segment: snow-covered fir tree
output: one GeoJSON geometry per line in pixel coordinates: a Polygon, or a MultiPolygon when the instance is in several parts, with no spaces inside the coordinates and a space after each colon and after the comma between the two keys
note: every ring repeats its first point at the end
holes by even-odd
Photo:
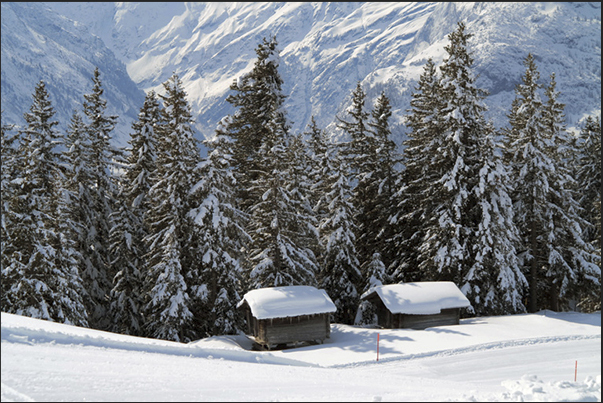
{"type": "Polygon", "coordinates": [[[377,199],[379,188],[379,181],[374,178],[376,163],[377,139],[375,133],[368,129],[369,114],[365,109],[366,95],[359,81],[352,95],[352,103],[348,109],[346,117],[349,121],[337,116],[338,127],[345,133],[347,140],[341,147],[343,156],[347,161],[350,171],[353,192],[351,201],[354,206],[354,218],[356,225],[356,248],[359,260],[362,264],[371,258],[379,230],[375,223],[374,215],[380,213],[373,209],[372,203],[377,199]]]}
{"type": "Polygon", "coordinates": [[[448,55],[441,66],[440,95],[443,105],[439,113],[439,133],[441,143],[440,148],[430,155],[436,183],[429,183],[432,187],[427,204],[431,209],[423,219],[425,232],[420,248],[420,266],[426,279],[454,281],[459,286],[472,263],[473,252],[470,245],[479,211],[473,192],[479,178],[480,156],[479,144],[485,128],[483,113],[486,108],[483,102],[485,92],[475,86],[475,77],[472,70],[473,60],[467,48],[467,42],[471,35],[465,31],[465,25],[460,21],[456,30],[448,36],[450,43],[445,48],[448,55]]]}
{"type": "Polygon", "coordinates": [[[247,217],[238,207],[236,201],[237,184],[233,173],[232,164],[234,140],[227,135],[228,116],[218,126],[214,138],[203,142],[209,151],[208,158],[198,166],[200,181],[191,189],[191,199],[195,201],[193,209],[189,213],[194,220],[194,231],[197,238],[197,254],[202,257],[200,275],[202,280],[201,289],[194,293],[204,296],[198,315],[203,320],[199,325],[203,330],[204,335],[236,334],[242,327],[242,321],[236,310],[236,306],[240,299],[241,283],[243,276],[243,249],[250,243],[250,238],[245,229],[247,217]]]}
{"type": "MultiPolygon", "coordinates": [[[[15,188],[11,183],[16,173],[16,144],[17,136],[15,131],[13,133],[14,125],[5,124],[2,120],[1,127],[0,159],[1,167],[0,175],[1,180],[0,201],[0,217],[1,221],[0,230],[0,242],[1,240],[0,254],[1,258],[0,263],[2,270],[9,264],[10,259],[7,253],[4,252],[7,251],[10,231],[15,227],[11,222],[9,203],[13,196],[15,188]]],[[[4,288],[2,288],[2,295],[4,295],[4,288]]],[[[4,301],[1,308],[4,310],[4,301]]]]}
{"type": "MultiPolygon", "coordinates": [[[[311,122],[307,127],[305,134],[309,162],[308,173],[308,178],[310,186],[308,197],[318,226],[328,216],[328,205],[325,196],[328,192],[327,185],[327,178],[330,173],[329,154],[328,152],[329,140],[325,130],[320,129],[312,116],[311,122]]],[[[319,235],[318,245],[315,251],[317,262],[322,262],[324,249],[319,235]]]]}
{"type": "Polygon", "coordinates": [[[313,166],[307,145],[301,134],[290,136],[289,139],[286,158],[288,162],[287,173],[289,179],[285,186],[293,206],[298,213],[298,219],[293,222],[291,226],[293,231],[297,234],[296,238],[298,247],[304,249],[313,262],[318,262],[317,258],[320,254],[318,226],[319,224],[316,213],[313,207],[313,200],[316,195],[313,188],[312,175],[311,171],[313,166]]]}
{"type": "Polygon", "coordinates": [[[284,110],[280,108],[273,111],[273,118],[269,123],[269,134],[264,137],[256,158],[258,166],[262,167],[253,183],[253,193],[259,195],[250,209],[250,223],[248,231],[253,240],[249,257],[253,267],[249,274],[250,288],[256,288],[295,285],[315,285],[318,268],[315,257],[308,240],[312,235],[311,227],[315,216],[307,209],[308,203],[295,185],[290,186],[289,182],[294,175],[288,149],[289,129],[284,110]]]}
{"type": "MultiPolygon", "coordinates": [[[[364,293],[375,287],[388,283],[386,272],[386,267],[382,261],[381,254],[377,252],[373,254],[372,259],[364,264],[361,268],[365,281],[363,292],[364,293]]],[[[355,320],[355,325],[373,325],[377,323],[377,318],[375,305],[368,301],[361,301],[359,305],[355,320]]]]}
{"type": "Polygon", "coordinates": [[[203,295],[189,295],[188,290],[197,285],[200,280],[198,269],[198,262],[194,262],[194,248],[192,244],[192,221],[188,215],[190,208],[189,192],[195,182],[195,169],[200,160],[199,151],[193,136],[192,121],[189,105],[180,79],[175,73],[163,84],[166,94],[161,96],[164,104],[162,111],[164,124],[157,136],[157,167],[152,186],[149,191],[149,210],[145,218],[149,233],[144,240],[147,250],[143,289],[146,298],[143,313],[145,317],[144,333],[151,337],[180,341],[198,339],[198,332],[193,323],[193,314],[190,309],[203,295]]]}
{"type": "Polygon", "coordinates": [[[90,176],[87,182],[81,184],[88,188],[90,199],[89,210],[91,214],[87,219],[84,228],[86,232],[83,246],[82,255],[86,263],[82,275],[85,286],[90,296],[89,309],[91,326],[100,329],[107,329],[109,325],[107,312],[108,308],[108,297],[112,287],[111,280],[114,274],[110,263],[111,259],[109,245],[110,240],[111,218],[116,190],[112,171],[115,159],[120,153],[110,142],[111,134],[116,124],[117,116],[106,115],[107,102],[103,97],[104,91],[98,67],[92,77],[93,84],[92,93],[84,95],[83,111],[87,119],[86,128],[90,148],[86,156],[87,170],[90,176]]]}
{"type": "Polygon", "coordinates": [[[140,335],[143,322],[141,311],[141,275],[140,270],[142,261],[141,256],[142,252],[133,241],[139,231],[136,224],[140,224],[130,208],[123,199],[122,195],[118,193],[115,205],[116,210],[111,214],[112,226],[109,234],[110,238],[110,252],[113,259],[110,263],[115,273],[113,280],[113,286],[109,295],[110,300],[108,314],[110,321],[109,329],[117,333],[133,335],[140,335]]]}
{"type": "Polygon", "coordinates": [[[30,112],[24,114],[26,125],[20,132],[20,146],[14,160],[20,168],[19,173],[12,182],[17,188],[9,193],[7,220],[15,227],[8,232],[9,237],[2,250],[7,257],[7,266],[2,268],[2,311],[43,319],[83,326],[87,326],[87,314],[83,304],[81,282],[77,268],[77,256],[73,247],[62,232],[61,215],[66,201],[62,199],[60,153],[56,150],[61,137],[55,127],[59,123],[53,119],[55,112],[44,83],[40,81],[36,87],[30,112]]]}
{"type": "Polygon", "coordinates": [[[275,37],[262,39],[255,50],[257,57],[252,70],[237,78],[230,87],[232,93],[225,99],[237,110],[230,116],[229,133],[235,140],[233,151],[235,171],[239,185],[238,197],[244,210],[249,208],[253,200],[260,196],[250,193],[251,182],[257,179],[258,172],[262,167],[258,166],[260,160],[256,155],[265,137],[269,136],[269,123],[273,118],[273,112],[282,106],[285,96],[282,92],[283,81],[278,71],[280,60],[280,51],[275,37]]]}
{"type": "Polygon", "coordinates": [[[377,192],[373,200],[367,200],[365,208],[368,221],[374,223],[370,227],[368,232],[363,234],[369,247],[373,252],[371,259],[364,262],[365,264],[374,260],[374,254],[378,253],[386,266],[390,266],[395,254],[386,241],[392,238],[396,227],[390,223],[390,218],[397,210],[394,196],[398,173],[396,166],[398,159],[396,152],[396,145],[391,138],[391,131],[389,125],[389,120],[392,114],[389,98],[382,92],[376,101],[371,113],[371,119],[368,123],[369,129],[373,134],[375,139],[374,164],[372,168],[371,179],[377,186],[377,192]]]}
{"type": "Polygon", "coordinates": [[[549,152],[556,165],[555,176],[549,178],[549,186],[551,190],[552,217],[553,225],[548,224],[545,235],[549,242],[547,279],[548,283],[548,296],[550,308],[557,311],[568,306],[569,300],[579,300],[585,295],[600,296],[601,277],[600,266],[600,257],[595,255],[591,244],[584,241],[583,229],[588,227],[589,223],[581,217],[581,210],[574,172],[577,151],[574,139],[565,128],[564,105],[558,101],[560,93],[556,89],[555,73],[551,73],[550,81],[544,92],[546,99],[543,111],[544,126],[552,141],[549,152]]]}
{"type": "Polygon", "coordinates": [[[111,241],[112,264],[115,275],[110,295],[111,299],[109,313],[112,322],[111,327],[113,331],[125,334],[140,335],[143,319],[141,312],[142,296],[142,272],[144,265],[143,257],[145,249],[143,239],[148,233],[145,228],[145,216],[149,206],[148,195],[156,168],[156,130],[161,123],[159,102],[154,91],[149,91],[136,121],[132,125],[133,132],[129,141],[130,147],[127,151],[127,159],[123,167],[124,173],[120,179],[120,193],[118,197],[117,210],[112,214],[113,226],[110,233],[111,241]]]}
{"type": "Polygon", "coordinates": [[[590,222],[590,226],[585,229],[584,233],[586,241],[591,243],[600,250],[601,246],[601,212],[600,208],[601,196],[601,130],[600,117],[596,117],[588,116],[583,127],[580,132],[579,139],[579,154],[577,178],[578,184],[578,189],[581,189],[582,196],[580,200],[584,213],[585,219],[590,222]]]}
{"type": "MultiPolygon", "coordinates": [[[[70,224],[69,231],[80,256],[79,269],[80,273],[84,273],[92,264],[87,253],[88,229],[93,224],[92,197],[92,174],[89,163],[89,156],[92,151],[88,132],[81,115],[75,110],[70,121],[64,141],[63,157],[64,161],[64,180],[63,187],[70,201],[63,215],[66,222],[70,224]]],[[[89,295],[86,299],[86,310],[91,313],[94,309],[94,304],[89,295]]],[[[91,288],[85,285],[86,290],[91,288]]]]}
{"type": "Polygon", "coordinates": [[[331,298],[338,310],[333,315],[333,320],[338,323],[353,324],[357,310],[359,296],[357,287],[362,281],[359,262],[357,258],[355,236],[354,207],[351,201],[352,195],[352,189],[349,180],[349,168],[345,159],[340,156],[335,145],[329,145],[325,161],[328,174],[325,179],[325,189],[324,202],[327,211],[319,226],[321,240],[324,250],[319,277],[320,287],[324,289],[331,298]]]}
{"type": "Polygon", "coordinates": [[[481,145],[482,159],[482,166],[479,172],[479,182],[473,190],[481,214],[478,218],[478,224],[472,237],[472,252],[475,257],[472,265],[463,279],[461,289],[472,304],[471,311],[479,316],[510,314],[526,312],[522,301],[527,283],[518,261],[516,248],[520,246],[518,230],[514,222],[513,207],[510,195],[512,186],[508,170],[504,164],[494,140],[496,134],[490,124],[483,133],[481,145]]]}
{"type": "MultiPolygon", "coordinates": [[[[582,209],[582,216],[589,223],[583,231],[584,240],[592,245],[598,257],[597,264],[601,268],[601,152],[601,132],[600,117],[588,116],[579,136],[579,157],[577,165],[577,187],[583,196],[579,199],[582,209]]],[[[597,295],[588,292],[579,303],[580,309],[587,311],[601,310],[601,292],[597,295]]]]}
{"type": "Polygon", "coordinates": [[[506,134],[506,158],[513,170],[513,181],[516,185],[513,196],[516,221],[522,241],[520,260],[529,283],[529,302],[528,311],[533,312],[543,308],[559,309],[575,291],[580,276],[593,283],[600,281],[600,268],[593,264],[591,258],[585,249],[586,244],[581,238],[581,227],[571,189],[573,180],[567,168],[567,162],[560,153],[566,152],[568,143],[563,129],[562,108],[556,99],[553,80],[546,92],[548,99],[546,104],[542,102],[539,92],[539,74],[533,56],[529,53],[524,62],[526,69],[521,82],[516,88],[516,94],[509,117],[510,127],[506,134]]]}
{"type": "Polygon", "coordinates": [[[386,243],[394,255],[388,269],[388,273],[393,283],[419,281],[423,279],[423,274],[420,269],[419,250],[426,230],[425,221],[431,216],[436,200],[431,197],[434,185],[440,177],[436,166],[432,165],[431,160],[435,156],[442,145],[441,126],[441,110],[444,106],[440,94],[441,90],[436,66],[432,59],[428,59],[411,100],[405,124],[410,128],[401,159],[405,167],[398,178],[396,186],[397,191],[392,199],[397,205],[390,217],[390,223],[396,228],[386,243]]]}

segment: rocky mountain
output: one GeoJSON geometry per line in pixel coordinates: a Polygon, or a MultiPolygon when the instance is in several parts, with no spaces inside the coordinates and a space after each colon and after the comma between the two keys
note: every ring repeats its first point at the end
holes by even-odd
{"type": "Polygon", "coordinates": [[[55,118],[60,122],[63,129],[67,126],[74,109],[82,110],[83,95],[91,92],[93,84],[91,80],[95,66],[99,67],[108,105],[108,113],[120,116],[119,122],[116,128],[115,141],[118,145],[124,145],[127,140],[131,122],[135,119],[145,94],[129,77],[125,66],[104,43],[81,23],[67,18],[38,3],[3,3],[1,7],[1,85],[2,123],[25,124],[22,114],[29,111],[35,86],[40,80],[44,80],[57,114],[55,118]]]}
{"type": "Polygon", "coordinates": [[[393,121],[399,141],[403,134],[402,116],[409,105],[410,96],[427,58],[431,57],[439,64],[444,57],[447,35],[455,29],[457,21],[464,21],[473,37],[470,42],[480,85],[491,92],[486,102],[490,108],[489,115],[497,126],[502,126],[514,95],[513,90],[524,70],[522,63],[529,51],[535,55],[543,84],[555,72],[569,126],[576,125],[585,114],[601,113],[601,3],[374,3],[160,3],[99,3],[2,3],[2,105],[5,121],[27,108],[35,82],[44,76],[57,102],[57,108],[70,112],[88,85],[93,66],[98,65],[105,77],[107,96],[120,115],[123,127],[127,127],[141,104],[140,90],[162,92],[161,84],[175,71],[182,78],[195,115],[200,138],[210,135],[221,118],[232,111],[225,99],[233,80],[251,69],[256,56],[254,50],[263,37],[276,35],[281,52],[281,73],[287,98],[286,107],[295,132],[303,131],[313,114],[319,125],[333,129],[335,116],[342,113],[349,104],[351,91],[360,80],[368,95],[368,107],[383,89],[390,98],[394,109],[393,121]]]}

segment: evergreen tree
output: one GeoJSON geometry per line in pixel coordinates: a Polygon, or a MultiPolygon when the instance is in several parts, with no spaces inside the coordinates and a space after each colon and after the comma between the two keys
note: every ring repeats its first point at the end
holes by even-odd
{"type": "Polygon", "coordinates": [[[261,168],[252,190],[260,196],[250,208],[250,234],[253,240],[250,258],[253,268],[249,274],[251,288],[256,288],[295,285],[316,285],[317,266],[316,259],[309,243],[312,236],[310,229],[313,223],[313,216],[308,209],[307,202],[299,191],[298,183],[289,184],[291,179],[295,180],[287,142],[289,140],[288,127],[283,109],[274,110],[273,118],[268,126],[270,130],[257,153],[258,164],[261,168]]]}
{"type": "Polygon", "coordinates": [[[63,233],[59,215],[62,211],[61,188],[60,155],[56,149],[61,137],[55,128],[59,122],[52,120],[55,113],[43,81],[36,86],[30,112],[23,114],[27,125],[20,133],[21,142],[15,161],[24,173],[11,182],[18,185],[8,202],[8,219],[14,226],[3,249],[8,266],[2,268],[2,311],[48,320],[87,326],[87,316],[82,301],[81,284],[73,249],[63,233]]]}
{"type": "Polygon", "coordinates": [[[580,199],[580,203],[584,212],[583,216],[590,224],[584,231],[585,240],[600,250],[601,246],[601,211],[600,207],[601,197],[601,132],[600,117],[596,117],[588,116],[579,136],[579,156],[577,177],[578,187],[581,191],[582,195],[580,199]]]}
{"type": "Polygon", "coordinates": [[[397,146],[391,139],[391,131],[389,125],[389,119],[392,113],[389,98],[388,100],[383,91],[377,99],[371,114],[372,120],[368,124],[369,130],[374,134],[375,142],[374,159],[375,163],[372,169],[371,177],[378,190],[374,198],[366,201],[365,209],[368,221],[372,223],[362,235],[365,239],[364,243],[374,252],[370,260],[366,260],[365,263],[374,261],[375,253],[379,254],[385,265],[389,266],[394,257],[394,253],[387,244],[387,240],[391,239],[395,231],[395,227],[391,224],[389,219],[395,212],[396,208],[394,200],[395,186],[398,174],[395,167],[398,162],[395,152],[397,146]]]}
{"type": "Polygon", "coordinates": [[[433,213],[435,200],[431,197],[434,186],[439,178],[438,171],[431,161],[442,146],[441,125],[441,111],[444,106],[440,96],[441,88],[435,64],[430,58],[426,64],[412,98],[406,119],[407,126],[411,129],[404,143],[402,161],[405,167],[400,176],[396,185],[397,191],[392,200],[397,206],[397,211],[393,211],[389,221],[397,228],[387,242],[394,255],[387,271],[393,283],[419,281],[424,277],[420,270],[419,249],[425,235],[425,222],[433,213]]]}
{"type": "Polygon", "coordinates": [[[243,210],[247,210],[258,195],[249,194],[252,181],[256,180],[262,167],[258,165],[260,158],[255,155],[266,137],[270,136],[270,121],[274,118],[273,113],[282,106],[285,96],[282,92],[282,86],[283,82],[278,71],[280,59],[278,45],[275,37],[263,39],[256,49],[257,59],[252,70],[238,78],[229,88],[235,92],[227,97],[226,101],[236,108],[236,112],[230,117],[231,121],[228,126],[229,134],[235,141],[233,152],[235,170],[240,187],[238,197],[241,201],[243,210]]]}
{"type": "MultiPolygon", "coordinates": [[[[312,117],[305,133],[308,150],[308,158],[309,162],[308,173],[308,178],[310,186],[308,196],[312,208],[318,225],[328,216],[328,205],[325,196],[328,192],[327,185],[327,178],[330,173],[329,155],[328,151],[329,145],[329,140],[325,131],[320,129],[312,117]]],[[[315,253],[317,262],[323,262],[323,246],[319,236],[318,244],[315,253]]]]}
{"type": "MultiPolygon", "coordinates": [[[[0,153],[1,173],[0,216],[1,222],[0,231],[1,246],[0,250],[1,256],[0,264],[3,271],[8,265],[10,261],[8,254],[6,253],[11,231],[14,227],[11,220],[9,205],[15,191],[15,186],[10,183],[15,177],[16,171],[16,150],[15,145],[17,138],[16,134],[12,133],[14,126],[1,122],[1,134],[0,153]]],[[[4,283],[2,283],[2,295],[5,295],[4,283]]],[[[5,304],[2,301],[2,307],[4,311],[5,304]]]]}
{"type": "Polygon", "coordinates": [[[115,160],[119,153],[110,143],[111,133],[114,128],[117,117],[106,114],[107,102],[103,97],[104,92],[98,68],[96,68],[92,78],[93,84],[92,93],[84,95],[85,100],[83,104],[84,113],[88,121],[86,127],[89,150],[86,154],[86,164],[89,175],[88,182],[82,183],[90,197],[90,216],[86,218],[84,248],[81,252],[86,263],[82,276],[90,297],[89,309],[91,326],[100,329],[107,329],[109,325],[109,319],[107,314],[109,294],[112,287],[111,280],[114,275],[111,265],[110,246],[111,213],[112,213],[116,190],[112,171],[115,160]]]}
{"type": "Polygon", "coordinates": [[[243,275],[242,250],[251,240],[245,229],[247,217],[237,206],[235,196],[237,184],[233,174],[232,163],[232,154],[233,140],[227,134],[228,119],[224,118],[219,126],[214,138],[203,142],[210,151],[207,160],[198,166],[200,180],[191,190],[192,200],[198,200],[198,205],[191,210],[190,214],[194,219],[198,250],[197,254],[201,257],[201,274],[202,282],[201,289],[197,293],[203,296],[203,303],[195,317],[206,319],[198,325],[208,335],[236,334],[242,327],[241,319],[236,311],[236,306],[240,299],[240,285],[243,275]]]}
{"type": "Polygon", "coordinates": [[[551,141],[549,153],[555,162],[556,169],[553,176],[549,178],[550,198],[553,225],[548,224],[544,235],[548,240],[548,267],[546,272],[549,306],[553,310],[567,309],[569,300],[577,300],[582,292],[600,298],[601,275],[599,266],[594,263],[599,259],[594,255],[592,246],[583,240],[583,229],[590,224],[581,218],[581,210],[576,191],[576,182],[573,170],[577,152],[574,140],[565,127],[563,110],[565,105],[558,101],[560,93],[556,89],[555,73],[551,73],[550,82],[544,93],[546,100],[543,111],[544,126],[551,141]]]}
{"type": "Polygon", "coordinates": [[[188,215],[190,208],[189,192],[195,182],[195,168],[200,160],[199,151],[193,135],[191,113],[181,81],[175,73],[163,85],[167,94],[160,97],[164,100],[163,118],[164,123],[157,138],[157,167],[152,186],[149,191],[149,210],[145,218],[149,233],[144,240],[148,252],[144,257],[147,265],[144,276],[143,292],[146,298],[143,310],[145,318],[145,331],[147,336],[178,341],[184,341],[198,338],[198,332],[193,323],[193,315],[190,309],[203,295],[189,295],[188,290],[197,291],[200,279],[198,271],[199,264],[194,253],[196,249],[192,239],[192,221],[188,215]]]}
{"type": "MultiPolygon", "coordinates": [[[[585,125],[580,132],[579,155],[577,174],[577,188],[581,190],[582,196],[579,200],[581,205],[583,218],[589,223],[583,232],[584,240],[592,245],[598,258],[597,262],[600,269],[601,247],[601,129],[599,117],[594,118],[590,116],[586,119],[585,125]]],[[[581,310],[588,311],[601,310],[601,293],[591,293],[584,294],[579,304],[581,310]]]]}
{"type": "Polygon", "coordinates": [[[542,102],[539,93],[539,75],[533,57],[530,53],[525,60],[526,71],[516,89],[516,96],[509,115],[510,123],[506,141],[507,159],[514,171],[513,181],[516,185],[514,196],[514,206],[516,221],[523,243],[523,252],[519,255],[529,282],[529,311],[534,312],[545,307],[558,310],[575,291],[579,276],[599,285],[600,269],[594,265],[581,237],[581,224],[577,216],[577,206],[571,193],[572,179],[561,153],[567,150],[568,142],[562,122],[562,107],[558,102],[553,79],[546,92],[548,99],[546,104],[542,102]]]}
{"type": "Polygon", "coordinates": [[[511,191],[510,176],[497,151],[494,141],[495,132],[489,125],[482,138],[482,167],[479,172],[479,182],[473,191],[478,202],[481,215],[473,237],[472,247],[475,258],[472,265],[463,280],[462,291],[472,303],[471,311],[479,316],[521,313],[525,312],[525,307],[522,302],[525,288],[527,288],[527,281],[519,265],[516,248],[519,244],[519,234],[514,222],[512,201],[509,195],[511,191]]]}
{"type": "Polygon", "coordinates": [[[114,259],[111,263],[116,274],[113,280],[113,288],[110,295],[111,299],[109,315],[112,321],[112,330],[119,333],[137,335],[141,334],[143,320],[141,312],[142,297],[142,276],[144,247],[143,240],[148,233],[144,226],[146,213],[149,207],[148,195],[156,168],[156,137],[155,132],[161,124],[159,103],[154,91],[150,91],[147,95],[140,111],[138,120],[132,123],[133,132],[129,142],[130,146],[121,185],[121,192],[118,198],[118,210],[112,214],[113,224],[111,231],[111,251],[114,259]]]}
{"type": "Polygon", "coordinates": [[[141,258],[142,250],[138,249],[134,241],[139,230],[136,225],[140,222],[119,193],[118,200],[115,204],[117,209],[111,215],[113,225],[110,231],[110,252],[113,259],[110,263],[115,273],[113,280],[113,286],[109,295],[110,301],[108,313],[111,322],[109,329],[117,333],[133,335],[140,335],[143,318],[141,314],[141,258]]]}
{"type": "Polygon", "coordinates": [[[467,42],[471,35],[466,32],[464,23],[458,23],[458,29],[449,35],[450,44],[445,47],[448,57],[440,68],[442,76],[440,82],[440,98],[443,103],[438,124],[441,144],[434,154],[430,155],[436,182],[427,184],[432,186],[427,205],[432,209],[424,219],[424,236],[420,249],[420,267],[427,279],[453,281],[459,286],[472,263],[473,252],[470,246],[480,213],[473,191],[478,179],[481,159],[479,145],[485,126],[483,113],[486,109],[482,101],[486,93],[475,86],[475,78],[472,70],[473,60],[467,49],[467,42]]]}
{"type": "Polygon", "coordinates": [[[319,227],[320,235],[324,249],[321,271],[319,275],[320,285],[332,299],[337,309],[332,318],[336,323],[353,324],[359,297],[356,285],[361,283],[361,274],[355,246],[355,225],[353,215],[354,207],[351,202],[352,190],[349,181],[349,170],[346,160],[337,155],[335,147],[331,146],[326,159],[328,175],[325,184],[327,191],[324,200],[327,210],[327,214],[322,220],[319,227]]]}
{"type": "Polygon", "coordinates": [[[377,164],[376,155],[378,146],[376,135],[367,128],[369,115],[365,110],[366,95],[359,81],[356,88],[352,94],[352,104],[347,112],[350,122],[337,117],[338,127],[344,131],[349,140],[342,147],[342,152],[350,168],[351,182],[353,189],[353,193],[351,201],[354,206],[354,220],[356,224],[356,248],[359,260],[362,264],[371,258],[375,245],[376,236],[380,229],[375,225],[374,216],[379,213],[373,209],[372,203],[376,200],[379,190],[379,183],[374,177],[374,171],[377,164]]]}

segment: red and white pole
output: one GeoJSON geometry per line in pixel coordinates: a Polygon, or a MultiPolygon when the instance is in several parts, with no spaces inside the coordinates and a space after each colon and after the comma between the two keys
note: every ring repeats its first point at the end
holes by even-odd
{"type": "Polygon", "coordinates": [[[575,375],[574,382],[576,382],[577,378],[577,359],[575,362],[575,375]]]}

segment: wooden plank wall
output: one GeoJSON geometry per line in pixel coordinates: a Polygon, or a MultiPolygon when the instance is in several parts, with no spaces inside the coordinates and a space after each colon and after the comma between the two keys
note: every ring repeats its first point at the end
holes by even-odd
{"type": "Polygon", "coordinates": [[[260,336],[262,336],[258,342],[270,344],[292,343],[298,341],[304,341],[323,340],[329,336],[330,331],[330,327],[328,319],[328,314],[322,314],[318,315],[305,316],[297,317],[260,320],[260,326],[265,332],[260,331],[260,336]]]}
{"type": "Polygon", "coordinates": [[[455,325],[459,324],[459,311],[458,307],[453,309],[443,309],[440,314],[424,315],[413,315],[403,314],[393,315],[393,324],[394,328],[408,328],[420,330],[430,327],[450,325],[455,325]]]}

